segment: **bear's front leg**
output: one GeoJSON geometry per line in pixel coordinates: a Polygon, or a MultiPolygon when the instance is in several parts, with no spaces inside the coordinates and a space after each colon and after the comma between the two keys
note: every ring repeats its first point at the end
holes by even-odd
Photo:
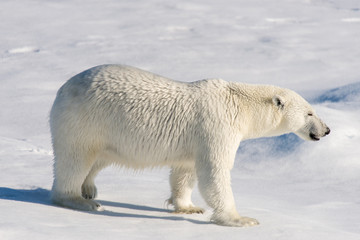
{"type": "Polygon", "coordinates": [[[211,221],[219,225],[241,227],[258,225],[259,223],[256,219],[240,216],[237,212],[231,187],[231,182],[230,169],[226,165],[219,161],[215,162],[210,159],[203,159],[197,162],[196,170],[198,178],[200,192],[208,205],[214,209],[214,212],[211,218],[211,221]]]}
{"type": "Polygon", "coordinates": [[[175,213],[183,213],[187,214],[198,213],[203,213],[204,211],[203,209],[195,206],[194,205],[191,200],[191,196],[194,185],[196,179],[195,172],[194,168],[172,168],[170,175],[171,196],[167,203],[174,205],[175,213]]]}

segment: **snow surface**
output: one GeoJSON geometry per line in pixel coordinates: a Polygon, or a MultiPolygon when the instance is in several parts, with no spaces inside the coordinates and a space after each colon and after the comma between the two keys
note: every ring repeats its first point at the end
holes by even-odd
{"type": "MultiPolygon", "coordinates": [[[[0,82],[0,239],[220,239],[351,239],[360,239],[360,62],[360,2],[356,0],[194,0],[175,1],[157,0],[119,1],[113,0],[89,1],[71,0],[0,0],[0,82]],[[279,85],[299,92],[313,103],[318,113],[331,128],[331,134],[319,142],[304,142],[292,134],[279,137],[246,141],[241,144],[233,171],[233,189],[238,209],[241,214],[259,219],[261,225],[250,228],[234,228],[222,227],[209,223],[210,209],[203,215],[175,215],[163,203],[169,197],[168,168],[135,172],[131,170],[108,168],[98,175],[99,199],[107,211],[96,213],[81,212],[53,206],[48,199],[52,181],[52,154],[48,122],[48,114],[57,90],[68,78],[90,67],[106,63],[123,63],[145,69],[178,80],[188,81],[219,76],[225,80],[279,85]]],[[[192,200],[202,207],[207,207],[196,189],[192,200]]]]}

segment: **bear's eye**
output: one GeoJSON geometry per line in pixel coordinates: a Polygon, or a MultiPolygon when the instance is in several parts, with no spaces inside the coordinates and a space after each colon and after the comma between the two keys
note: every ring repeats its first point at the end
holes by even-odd
{"type": "Polygon", "coordinates": [[[313,113],[308,113],[308,116],[313,116],[313,113]]]}

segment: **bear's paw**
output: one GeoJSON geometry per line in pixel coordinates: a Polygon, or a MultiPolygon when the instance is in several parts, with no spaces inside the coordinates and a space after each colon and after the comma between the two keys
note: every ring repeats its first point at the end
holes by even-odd
{"type": "Polygon", "coordinates": [[[202,214],[206,211],[205,210],[199,207],[193,206],[188,206],[190,207],[183,208],[179,208],[174,211],[174,213],[179,214],[202,214]]]}
{"type": "Polygon", "coordinates": [[[84,183],[82,186],[82,194],[83,198],[88,199],[95,199],[97,196],[97,189],[95,185],[91,185],[87,184],[84,183]]]}

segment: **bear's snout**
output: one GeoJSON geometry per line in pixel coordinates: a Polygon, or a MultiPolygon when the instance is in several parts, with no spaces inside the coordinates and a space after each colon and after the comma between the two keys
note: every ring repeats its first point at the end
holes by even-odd
{"type": "Polygon", "coordinates": [[[312,132],[310,133],[309,134],[310,139],[314,141],[319,141],[321,137],[323,137],[330,134],[331,131],[329,127],[326,126],[325,131],[323,134],[317,134],[312,132]]]}
{"type": "Polygon", "coordinates": [[[329,127],[326,127],[326,130],[325,135],[329,135],[331,131],[329,127]]]}

